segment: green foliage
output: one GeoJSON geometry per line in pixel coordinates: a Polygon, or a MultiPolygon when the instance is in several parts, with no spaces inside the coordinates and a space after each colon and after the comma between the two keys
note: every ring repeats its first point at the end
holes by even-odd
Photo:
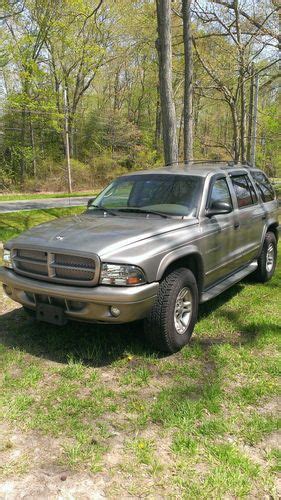
{"type": "MultiPolygon", "coordinates": [[[[136,169],[162,165],[162,146],[158,124],[159,112],[158,65],[155,44],[157,31],[154,1],[129,2],[125,0],[116,2],[102,1],[96,13],[90,0],[65,0],[58,2],[35,0],[9,2],[4,0],[3,11],[9,21],[0,26],[0,61],[5,89],[0,98],[0,108],[3,131],[0,136],[0,191],[6,191],[16,187],[27,190],[44,189],[67,190],[65,151],[65,116],[68,114],[71,161],[74,190],[100,187],[117,175],[136,169]]],[[[234,98],[239,122],[240,118],[240,96],[238,44],[224,34],[224,26],[217,23],[220,18],[227,24],[234,12],[209,4],[192,25],[200,56],[217,75],[216,82],[203,67],[198,55],[194,50],[194,158],[227,159],[231,156],[233,147],[233,125],[229,104],[222,93],[221,82],[234,98]],[[201,17],[218,8],[218,15],[206,23],[201,17]]],[[[257,163],[271,175],[276,176],[280,170],[278,102],[276,70],[273,66],[260,76],[260,86],[257,151],[257,163]]],[[[173,79],[181,157],[183,142],[183,129],[182,124],[184,60],[182,46],[182,24],[179,16],[174,13],[172,17],[173,31],[173,79]]],[[[249,68],[258,48],[265,40],[260,31],[245,48],[247,118],[249,110],[250,85],[249,68]]],[[[274,50],[271,46],[259,55],[257,65],[260,69],[268,64],[274,55],[274,50]]],[[[241,18],[243,44],[248,40],[253,26],[241,18]]],[[[276,14],[266,20],[265,27],[270,30],[276,14]]],[[[181,0],[174,0],[174,11],[181,12],[181,0]]],[[[263,19],[263,8],[259,6],[256,13],[263,19]]]]}

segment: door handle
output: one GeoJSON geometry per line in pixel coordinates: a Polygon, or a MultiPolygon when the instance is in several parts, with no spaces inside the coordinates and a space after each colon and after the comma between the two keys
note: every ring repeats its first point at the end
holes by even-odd
{"type": "Polygon", "coordinates": [[[235,229],[239,228],[240,224],[239,222],[235,222],[234,225],[234,229],[235,229]]]}
{"type": "Polygon", "coordinates": [[[265,220],[266,218],[266,214],[263,214],[262,216],[262,220],[265,220]]]}

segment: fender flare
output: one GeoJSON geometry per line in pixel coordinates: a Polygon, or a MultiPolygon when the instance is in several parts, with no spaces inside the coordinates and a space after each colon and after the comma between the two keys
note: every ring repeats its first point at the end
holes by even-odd
{"type": "Polygon", "coordinates": [[[204,268],[203,259],[201,254],[198,249],[195,245],[188,245],[188,247],[184,246],[174,250],[165,255],[160,262],[158,268],[156,276],[156,281],[160,281],[164,274],[166,270],[172,263],[181,258],[187,258],[190,256],[194,256],[199,261],[200,265],[200,281],[203,280],[204,272],[204,268]]]}
{"type": "Polygon", "coordinates": [[[258,254],[258,258],[260,256],[263,246],[265,239],[266,234],[270,228],[271,226],[275,226],[275,231],[277,234],[276,238],[278,243],[278,231],[281,229],[277,229],[280,227],[276,219],[269,219],[264,227],[262,236],[261,243],[258,254]]]}

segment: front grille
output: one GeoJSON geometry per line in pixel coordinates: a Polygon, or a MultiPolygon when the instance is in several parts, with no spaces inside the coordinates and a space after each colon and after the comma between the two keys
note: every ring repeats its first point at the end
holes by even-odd
{"type": "Polygon", "coordinates": [[[55,267],[55,273],[57,277],[62,278],[74,280],[78,280],[89,281],[93,280],[94,274],[94,269],[93,271],[89,271],[80,269],[63,268],[55,267]]]}
{"type": "Polygon", "coordinates": [[[18,256],[24,258],[26,258],[30,260],[37,261],[47,262],[47,252],[34,250],[29,250],[19,249],[18,252],[18,256]]]}
{"type": "Polygon", "coordinates": [[[18,249],[13,259],[17,270],[24,272],[37,274],[41,276],[48,276],[47,258],[47,252],[39,251],[32,250],[18,249]]]}
{"type": "Polygon", "coordinates": [[[92,286],[96,284],[98,277],[98,264],[99,262],[97,257],[87,257],[55,252],[45,252],[40,250],[28,249],[13,249],[13,255],[14,269],[16,273],[22,274],[30,277],[43,279],[55,282],[88,286],[92,286]]]}
{"type": "Polygon", "coordinates": [[[48,271],[46,263],[45,265],[31,262],[18,261],[17,263],[17,267],[19,270],[33,273],[44,276],[48,276],[48,271]]]}

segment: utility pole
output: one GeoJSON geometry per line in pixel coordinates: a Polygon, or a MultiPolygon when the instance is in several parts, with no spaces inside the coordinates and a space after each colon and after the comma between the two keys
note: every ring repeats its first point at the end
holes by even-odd
{"type": "Polygon", "coordinates": [[[254,94],[253,115],[253,126],[252,131],[251,152],[251,165],[255,166],[256,151],[257,129],[257,125],[258,105],[259,83],[259,77],[258,73],[257,73],[254,78],[254,88],[255,92],[254,94]]]}
{"type": "Polygon", "coordinates": [[[65,149],[67,165],[68,186],[68,192],[72,194],[72,188],[71,167],[70,154],[69,137],[68,116],[67,94],[67,90],[65,86],[64,91],[64,113],[65,119],[64,123],[65,133],[65,149]]]}

